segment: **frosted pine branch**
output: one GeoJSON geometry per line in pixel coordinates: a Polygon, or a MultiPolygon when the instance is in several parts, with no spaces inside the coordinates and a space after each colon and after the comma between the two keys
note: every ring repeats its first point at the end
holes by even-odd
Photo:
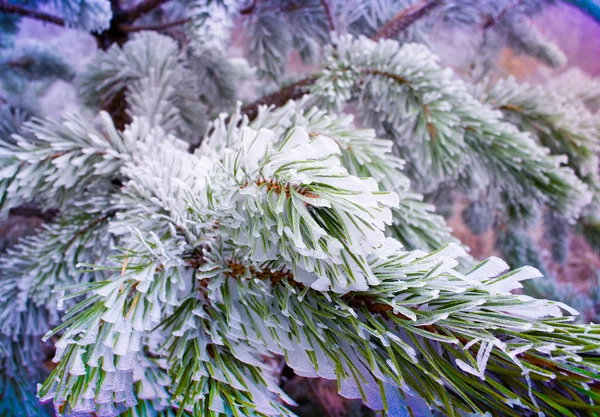
{"type": "MultiPolygon", "coordinates": [[[[166,343],[150,349],[151,354],[167,359],[172,399],[193,412],[216,416],[228,407],[246,415],[288,414],[277,399],[283,395],[266,374],[259,357],[282,353],[298,374],[337,379],[343,396],[359,398],[374,409],[388,409],[393,397],[412,410],[440,409],[452,416],[462,409],[480,413],[492,409],[505,415],[561,410],[558,402],[545,402],[537,393],[560,400],[557,393],[577,387],[583,374],[593,391],[596,371],[586,352],[600,349],[596,328],[572,326],[562,314],[565,305],[511,294],[522,280],[539,276],[537,270],[527,268],[504,274],[507,265],[492,258],[463,275],[456,270],[457,258],[466,254],[455,244],[431,253],[405,250],[399,242],[381,233],[399,196],[379,191],[372,180],[352,176],[344,166],[357,170],[361,163],[343,156],[347,145],[372,133],[348,130],[348,121],[333,119],[316,110],[300,110],[291,104],[274,112],[263,110],[255,120],[257,132],[235,117],[226,125],[224,115],[215,125],[211,137],[193,154],[171,149],[167,142],[158,142],[122,168],[127,179],[118,204],[122,211],[109,227],[126,249],[113,263],[90,268],[110,275],[110,279],[90,284],[72,295],[90,295],[66,314],[64,323],[53,332],[62,332],[57,354],[58,366],[39,392],[43,399],[53,398],[60,412],[117,412],[136,403],[133,380],[137,362],[148,354],[142,347],[147,338],[166,337],[166,343]],[[114,368],[99,367],[101,358],[119,358],[114,368]],[[546,381],[559,373],[558,388],[551,391],[546,381]],[[473,386],[493,395],[485,398],[473,392],[473,386]],[[435,383],[441,379],[453,387],[435,383]]],[[[374,175],[387,175],[375,168],[385,160],[369,166],[374,175]]]]}

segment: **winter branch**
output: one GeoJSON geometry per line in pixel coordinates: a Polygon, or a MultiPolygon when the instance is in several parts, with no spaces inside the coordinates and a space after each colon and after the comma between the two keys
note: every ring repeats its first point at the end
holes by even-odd
{"type": "Polygon", "coordinates": [[[335,32],[336,30],[336,26],[334,17],[330,9],[329,5],[328,0],[321,0],[321,3],[326,14],[330,28],[330,30],[335,32]]]}
{"type": "Polygon", "coordinates": [[[490,17],[484,22],[483,27],[484,31],[485,31],[492,27],[500,21],[505,17],[507,13],[514,9],[523,3],[523,0],[516,0],[510,4],[503,9],[498,15],[494,17],[490,17]]]}
{"type": "Polygon", "coordinates": [[[9,212],[11,216],[16,216],[32,218],[37,218],[41,219],[46,222],[50,222],[54,220],[58,214],[58,210],[53,209],[47,210],[42,210],[41,208],[29,206],[20,206],[12,208],[9,212]]]}
{"type": "Polygon", "coordinates": [[[126,14],[129,21],[134,21],[145,14],[159,7],[170,0],[145,0],[140,3],[130,8],[125,10],[125,14],[126,14]]]}
{"type": "Polygon", "coordinates": [[[256,6],[257,0],[252,0],[249,5],[243,8],[238,12],[243,15],[247,15],[252,13],[256,6]]]}
{"type": "Polygon", "coordinates": [[[190,22],[192,18],[184,18],[169,22],[161,24],[153,25],[122,25],[122,30],[129,33],[143,31],[163,31],[170,28],[177,26],[183,25],[190,22]]]}
{"type": "Polygon", "coordinates": [[[0,12],[8,13],[30,18],[45,22],[52,23],[61,26],[66,26],[65,21],[61,18],[51,15],[47,13],[25,7],[11,4],[3,0],[0,0],[0,12]]]}
{"type": "Polygon", "coordinates": [[[243,107],[241,111],[252,121],[258,114],[259,107],[263,105],[279,107],[291,100],[297,100],[307,93],[308,87],[316,81],[316,77],[312,75],[285,87],[276,92],[263,97],[256,101],[243,107]]]}
{"type": "MultiPolygon", "coordinates": [[[[424,0],[419,3],[403,10],[383,26],[373,37],[374,40],[396,36],[401,31],[407,28],[415,22],[425,16],[436,7],[440,6],[444,0],[424,0]]],[[[274,105],[277,107],[281,106],[290,100],[297,100],[307,93],[307,88],[316,81],[316,76],[312,75],[283,88],[278,92],[267,95],[252,103],[247,105],[242,108],[242,113],[252,120],[258,115],[258,108],[262,105],[274,105]]],[[[322,1],[327,12],[326,0],[322,1]]],[[[329,12],[327,17],[331,18],[329,12]]]]}
{"type": "Polygon", "coordinates": [[[426,15],[435,8],[439,6],[443,3],[443,0],[422,0],[422,1],[410,7],[404,9],[378,30],[376,34],[371,39],[376,40],[387,38],[392,38],[396,36],[415,22],[426,15]]]}

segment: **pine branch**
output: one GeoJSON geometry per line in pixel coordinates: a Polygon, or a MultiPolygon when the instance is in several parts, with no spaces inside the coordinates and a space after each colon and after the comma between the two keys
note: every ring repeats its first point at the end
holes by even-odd
{"type": "Polygon", "coordinates": [[[160,24],[154,25],[122,25],[121,28],[124,31],[129,33],[141,31],[163,31],[170,28],[177,26],[183,25],[187,23],[191,22],[192,18],[183,18],[177,20],[160,24]]]}
{"type": "Polygon", "coordinates": [[[503,19],[508,13],[516,8],[522,4],[524,0],[516,0],[506,6],[497,16],[489,16],[487,20],[484,21],[483,28],[485,32],[494,26],[499,22],[503,20],[503,19]]]}
{"type": "Polygon", "coordinates": [[[415,22],[426,15],[435,8],[441,5],[444,0],[421,0],[420,2],[410,7],[404,9],[393,18],[380,28],[372,38],[373,40],[377,40],[387,38],[393,38],[403,31],[415,22]]]}
{"type": "Polygon", "coordinates": [[[69,249],[68,248],[83,235],[99,225],[106,222],[115,216],[117,212],[113,210],[99,217],[98,217],[82,228],[76,231],[66,244],[65,248],[69,249]]]}
{"type": "Polygon", "coordinates": [[[328,0],[320,0],[324,10],[327,17],[330,28],[331,31],[335,32],[336,30],[336,26],[334,17],[330,9],[328,2],[328,0]]]}
{"type": "MultiPolygon", "coordinates": [[[[278,92],[270,94],[242,107],[242,113],[248,116],[249,120],[254,120],[258,113],[258,108],[263,105],[280,107],[290,100],[297,100],[309,92],[307,87],[311,86],[318,79],[314,74],[283,88],[278,92]]],[[[416,5],[405,9],[382,27],[374,36],[373,39],[379,39],[394,36],[414,23],[425,16],[432,10],[442,4],[442,0],[424,0],[416,5]]],[[[252,8],[256,5],[254,1],[245,13],[250,13],[252,8]]],[[[329,19],[331,13],[327,13],[329,19]]]]}
{"type": "MultiPolygon", "coordinates": [[[[0,329],[5,336],[38,335],[62,317],[65,321],[45,336],[62,333],[54,360],[58,364],[38,393],[41,401],[53,400],[61,415],[118,415],[147,393],[196,415],[288,415],[287,398],[272,376],[266,358],[281,354],[298,374],[337,380],[340,393],[393,416],[394,401],[405,414],[431,416],[434,409],[453,417],[468,414],[577,416],[600,410],[600,328],[569,325],[574,310],[560,303],[514,295],[524,281],[541,275],[531,266],[510,273],[505,262],[493,257],[467,272],[462,262],[468,255],[455,243],[433,252],[412,251],[411,242],[429,251],[446,243],[444,224],[412,190],[392,146],[423,150],[424,181],[468,175],[504,180],[497,189],[515,195],[515,207],[523,195],[578,215],[584,190],[525,134],[521,134],[440,67],[427,49],[390,40],[341,37],[328,49],[323,70],[227,115],[219,115],[202,146],[192,153],[181,139],[199,133],[197,78],[205,80],[172,39],[152,32],[136,33],[126,45],[101,53],[82,83],[85,101],[127,104],[128,126],[120,133],[104,113],[102,127],[72,117],[61,124],[37,121],[25,126],[19,140],[2,146],[0,189],[5,213],[19,210],[23,203],[33,201],[61,209],[60,217],[8,254],[0,270],[0,305],[20,307],[0,309],[0,329]],[[339,109],[351,100],[367,115],[365,125],[382,129],[357,129],[349,115],[329,114],[314,106],[318,101],[339,109]],[[67,311],[50,317],[59,298],[67,304],[67,311]],[[147,371],[160,361],[159,377],[147,377],[147,371]],[[381,132],[395,135],[396,141],[375,138],[381,132]],[[309,100],[292,101],[310,93],[309,100]],[[406,134],[412,142],[398,142],[406,134]]],[[[188,19],[152,26],[134,25],[134,19],[169,0],[146,0],[124,12],[117,0],[111,0],[115,18],[101,36],[109,43],[140,30],[158,30],[185,23],[188,19]]],[[[383,26],[376,36],[394,36],[443,1],[422,1],[383,26]]],[[[319,15],[319,30],[328,31],[319,2],[310,3],[319,15]]],[[[141,399],[138,415],[148,415],[141,399]]],[[[259,1],[247,1],[251,14],[259,1]]]]}
{"type": "Polygon", "coordinates": [[[297,100],[308,93],[308,88],[315,82],[317,78],[314,74],[308,77],[287,86],[276,92],[263,97],[253,103],[243,106],[241,110],[242,114],[246,115],[250,120],[254,120],[257,116],[259,107],[264,105],[269,106],[281,107],[290,100],[297,100]]]}
{"type": "Polygon", "coordinates": [[[23,68],[29,65],[33,62],[33,59],[29,56],[22,56],[22,57],[5,62],[3,64],[11,68],[12,69],[19,68],[23,68]]]}
{"type": "Polygon", "coordinates": [[[66,24],[64,19],[52,15],[47,13],[25,7],[11,4],[4,0],[0,0],[0,12],[4,12],[34,19],[41,21],[56,24],[54,25],[65,26],[66,24]]]}
{"type": "Polygon", "coordinates": [[[171,0],[145,0],[140,3],[123,11],[127,17],[128,21],[134,21],[146,14],[166,3],[171,0]]]}
{"type": "Polygon", "coordinates": [[[257,2],[257,0],[252,0],[248,6],[240,10],[239,13],[242,15],[247,15],[251,14],[254,10],[256,6],[257,2]]]}
{"type": "MultiPolygon", "coordinates": [[[[155,353],[166,360],[168,373],[164,393],[198,415],[215,416],[227,406],[243,415],[286,415],[276,385],[256,377],[261,357],[280,353],[299,374],[337,380],[342,394],[362,399],[372,409],[387,408],[387,389],[397,393],[407,385],[423,398],[419,401],[455,417],[460,411],[483,413],[488,410],[513,417],[526,410],[560,416],[561,404],[578,403],[582,410],[573,416],[597,409],[591,399],[597,392],[598,329],[568,325],[558,303],[512,296],[520,281],[540,275],[530,267],[502,275],[508,266],[496,258],[480,264],[466,275],[456,272],[457,258],[467,255],[455,244],[430,254],[408,251],[383,232],[392,219],[391,207],[398,207],[400,197],[379,187],[401,179],[385,175],[399,162],[390,154],[392,142],[376,139],[372,129],[355,129],[335,116],[324,117],[317,109],[302,110],[301,103],[291,102],[278,110],[262,110],[251,126],[237,113],[225,126],[225,114],[215,122],[213,133],[194,155],[166,140],[141,146],[119,171],[126,185],[107,201],[118,206],[121,214],[111,221],[110,229],[117,231],[122,255],[93,265],[91,270],[110,275],[81,287],[67,300],[91,292],[91,296],[67,311],[64,323],[46,336],[64,331],[56,359],[60,362],[40,391],[40,397],[68,411],[100,411],[104,397],[116,406],[133,405],[132,373],[139,369],[146,338],[159,333],[167,339],[155,353]],[[99,356],[118,358],[119,366],[111,369],[98,367],[99,356]],[[361,171],[348,158],[353,155],[366,167],[361,171]],[[590,393],[577,390],[582,381],[591,387],[590,393]],[[124,383],[98,385],[97,381],[116,380],[124,383]],[[253,396],[249,397],[236,381],[241,381],[253,396]],[[540,397],[550,398],[550,403],[535,402],[540,397]]],[[[148,127],[133,126],[123,135],[137,144],[133,131],[146,138],[148,127]]],[[[76,235],[95,219],[88,216],[85,225],[71,229],[76,235]]],[[[396,75],[412,80],[408,73],[392,71],[396,75]]],[[[38,291],[42,298],[49,292],[46,285],[38,291]]]]}
{"type": "MultiPolygon", "coordinates": [[[[385,320],[393,316],[402,320],[411,321],[411,319],[406,315],[396,311],[392,305],[386,303],[378,302],[378,297],[368,294],[357,292],[349,292],[340,297],[347,305],[359,311],[363,308],[375,315],[380,316],[385,320]]],[[[250,276],[257,279],[270,281],[272,286],[281,285],[285,285],[290,286],[298,290],[298,293],[309,291],[302,283],[294,280],[294,275],[288,271],[272,271],[267,268],[258,271],[251,266],[248,272],[250,276]]],[[[533,354],[525,352],[515,355],[528,362],[547,370],[554,372],[560,371],[571,377],[577,378],[577,374],[573,373],[561,368],[559,364],[538,354],[533,354]]],[[[434,334],[446,334],[457,338],[460,343],[464,345],[469,345],[469,339],[454,333],[443,326],[439,326],[435,324],[416,325],[415,328],[434,334]]],[[[226,271],[225,274],[234,278],[240,279],[247,274],[246,269],[243,265],[235,263],[229,263],[230,271],[226,271]]],[[[190,265],[196,267],[199,265],[195,259],[190,261],[190,265]]],[[[477,355],[477,352],[472,346],[468,349],[477,355]]]]}
{"type": "Polygon", "coordinates": [[[85,103],[93,107],[99,104],[112,115],[116,125],[121,129],[135,116],[145,117],[150,123],[156,123],[159,119],[161,128],[168,131],[176,130],[179,137],[185,139],[204,130],[206,109],[198,99],[199,84],[197,75],[187,68],[180,57],[177,42],[171,38],[154,32],[141,32],[133,35],[130,41],[121,48],[115,47],[106,52],[98,53],[92,65],[80,77],[81,95],[85,103]],[[136,68],[135,71],[122,71],[123,67],[136,68]],[[98,80],[103,82],[99,88],[98,80]]]}
{"type": "Polygon", "coordinates": [[[58,210],[52,209],[48,210],[44,210],[40,208],[36,207],[26,206],[21,206],[17,207],[10,208],[9,214],[12,216],[16,216],[32,218],[37,218],[41,219],[46,222],[50,222],[54,220],[58,214],[58,210]]]}

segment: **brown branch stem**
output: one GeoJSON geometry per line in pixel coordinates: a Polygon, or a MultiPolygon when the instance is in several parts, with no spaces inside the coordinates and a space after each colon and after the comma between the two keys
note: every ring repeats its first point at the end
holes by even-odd
{"type": "Polygon", "coordinates": [[[335,32],[336,30],[336,25],[334,17],[330,9],[329,5],[328,0],[320,0],[328,20],[329,26],[330,26],[330,30],[335,32]]]}
{"type": "Polygon", "coordinates": [[[184,18],[169,22],[161,24],[153,25],[122,25],[121,28],[124,32],[133,33],[131,32],[148,31],[161,31],[177,26],[183,25],[190,22],[193,19],[189,18],[184,18]]]}
{"type": "Polygon", "coordinates": [[[57,209],[43,210],[37,207],[25,206],[17,206],[19,207],[14,207],[9,210],[9,214],[12,216],[16,216],[32,218],[37,218],[41,219],[46,222],[49,222],[54,220],[58,213],[57,209]]]}
{"type": "Polygon", "coordinates": [[[307,94],[309,85],[310,87],[317,79],[315,75],[312,75],[308,77],[287,86],[276,92],[263,97],[256,101],[242,107],[241,112],[247,116],[251,121],[257,117],[259,107],[263,105],[281,107],[290,100],[296,100],[307,94]]]}
{"type": "Polygon", "coordinates": [[[257,0],[252,0],[250,4],[246,7],[240,10],[239,13],[242,15],[246,15],[251,14],[254,10],[256,6],[257,2],[257,0]]]}
{"type": "Polygon", "coordinates": [[[116,211],[111,211],[104,215],[95,219],[87,225],[73,234],[73,235],[66,245],[66,248],[69,248],[75,241],[79,237],[87,232],[93,228],[97,225],[106,221],[113,217],[116,213],[116,211]]]}
{"type": "Polygon", "coordinates": [[[123,11],[127,18],[128,21],[132,22],[144,15],[159,7],[170,0],[145,0],[123,11]]]}
{"type": "Polygon", "coordinates": [[[372,38],[374,40],[378,40],[386,38],[392,38],[396,36],[415,22],[426,15],[435,8],[439,6],[443,3],[443,0],[423,0],[418,3],[406,8],[401,11],[393,18],[380,28],[372,38]]]}
{"type": "Polygon", "coordinates": [[[30,18],[41,21],[50,23],[61,26],[66,26],[64,19],[52,15],[41,11],[18,5],[14,5],[7,2],[3,0],[0,0],[0,12],[8,13],[30,18]]]}
{"type": "Polygon", "coordinates": [[[496,17],[490,16],[485,22],[484,20],[483,26],[484,32],[495,25],[505,17],[508,12],[522,4],[524,0],[515,0],[504,8],[496,17]]]}

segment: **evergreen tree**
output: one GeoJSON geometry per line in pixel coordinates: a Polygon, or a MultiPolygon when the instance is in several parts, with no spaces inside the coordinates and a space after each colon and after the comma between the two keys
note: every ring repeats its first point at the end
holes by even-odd
{"type": "MultiPolygon", "coordinates": [[[[393,416],[549,415],[554,416],[594,415],[600,408],[600,329],[595,324],[573,324],[577,311],[546,296],[569,299],[538,271],[545,269],[527,229],[542,222],[551,240],[553,257],[564,262],[569,231],[574,224],[593,242],[598,242],[598,122],[595,116],[600,88],[538,88],[507,79],[492,83],[495,57],[505,45],[556,67],[565,56],[524,21],[555,1],[327,0],[227,0],[114,2],[110,1],[0,2],[2,108],[0,114],[0,216],[34,213],[46,223],[4,251],[0,259],[0,415],[49,415],[43,404],[53,403],[56,415],[146,415],[243,416],[289,415],[293,400],[280,388],[271,358],[281,357],[297,375],[335,380],[340,394],[393,416]],[[76,75],[52,50],[14,48],[10,40],[23,16],[92,32],[101,48],[85,71],[76,75]],[[477,234],[494,226],[500,249],[515,270],[495,256],[482,262],[470,258],[429,202],[442,194],[466,196],[473,202],[462,217],[477,234]],[[468,74],[462,79],[443,66],[428,47],[439,22],[445,27],[483,28],[468,74]],[[81,112],[56,120],[44,118],[37,100],[53,81],[75,81],[81,101],[81,112]],[[306,78],[290,80],[285,67],[292,52],[321,67],[306,78]],[[248,40],[248,61],[228,57],[227,47],[235,25],[248,40]],[[262,98],[246,104],[237,103],[240,81],[249,78],[261,81],[262,98]],[[535,297],[515,293],[525,285],[535,297]],[[50,352],[54,366],[43,366],[50,352]]],[[[572,1],[594,15],[594,2],[572,1]]]]}

